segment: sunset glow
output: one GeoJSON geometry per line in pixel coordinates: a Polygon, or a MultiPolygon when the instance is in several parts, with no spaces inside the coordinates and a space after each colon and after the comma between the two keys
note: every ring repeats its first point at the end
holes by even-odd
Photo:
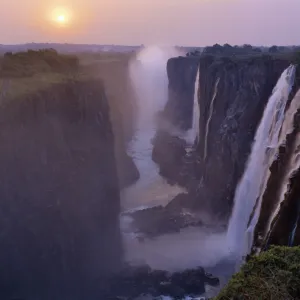
{"type": "Polygon", "coordinates": [[[57,18],[57,22],[61,23],[65,23],[66,21],[66,19],[64,15],[59,15],[57,18]]]}
{"type": "Polygon", "coordinates": [[[187,1],[177,0],[61,0],[46,1],[41,0],[1,0],[0,13],[0,44],[25,43],[29,41],[41,42],[54,41],[76,43],[124,44],[126,45],[157,44],[200,46],[229,43],[235,45],[251,44],[258,45],[295,45],[300,43],[300,34],[294,29],[299,27],[300,0],[191,0],[187,1]]]}
{"type": "Polygon", "coordinates": [[[52,10],[50,18],[51,18],[52,22],[53,22],[59,25],[63,26],[70,25],[71,17],[71,12],[69,9],[65,8],[63,8],[59,7],[52,10]]]}

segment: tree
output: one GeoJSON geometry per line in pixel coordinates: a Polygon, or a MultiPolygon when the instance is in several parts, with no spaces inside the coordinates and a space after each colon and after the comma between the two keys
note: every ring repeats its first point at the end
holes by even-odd
{"type": "Polygon", "coordinates": [[[278,51],[278,47],[274,45],[273,46],[269,48],[269,52],[272,53],[277,53],[278,51]]]}

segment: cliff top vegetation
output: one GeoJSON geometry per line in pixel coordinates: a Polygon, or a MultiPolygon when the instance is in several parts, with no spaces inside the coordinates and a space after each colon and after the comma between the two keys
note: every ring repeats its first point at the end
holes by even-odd
{"type": "Polygon", "coordinates": [[[268,300],[272,299],[281,300],[291,300],[300,299],[300,247],[291,247],[273,246],[267,251],[260,254],[260,255],[251,257],[249,261],[243,266],[240,272],[233,276],[233,277],[228,284],[214,300],[268,300]]]}
{"type": "Polygon", "coordinates": [[[1,60],[1,67],[0,78],[26,77],[30,77],[42,73],[47,73],[51,72],[58,73],[74,72],[74,71],[78,70],[79,62],[78,58],[73,55],[62,54],[58,54],[55,50],[51,49],[45,49],[36,51],[32,50],[28,50],[27,52],[21,52],[13,53],[9,52],[4,54],[3,58],[1,60]]]}
{"type": "Polygon", "coordinates": [[[198,56],[202,54],[206,55],[225,56],[247,56],[263,54],[268,54],[272,55],[281,54],[289,54],[300,51],[300,46],[294,46],[290,47],[280,46],[265,47],[261,47],[253,46],[249,44],[245,44],[241,46],[235,45],[233,46],[227,43],[223,45],[217,44],[212,46],[208,46],[204,48],[202,52],[196,49],[188,53],[187,56],[198,56]]]}
{"type": "Polygon", "coordinates": [[[13,53],[9,52],[0,57],[0,97],[1,103],[4,99],[9,99],[20,96],[34,93],[51,87],[55,84],[72,81],[97,79],[102,80],[109,86],[113,84],[116,90],[116,82],[111,77],[111,73],[125,75],[119,69],[126,67],[129,58],[128,54],[124,55],[117,53],[79,53],[75,55],[67,54],[62,54],[52,49],[46,49],[42,50],[29,50],[25,52],[21,52],[13,53]],[[119,70],[113,69],[114,66],[119,70]]]}
{"type": "Polygon", "coordinates": [[[46,49],[37,51],[29,50],[26,52],[10,53],[12,52],[5,53],[3,57],[0,57],[0,101],[7,100],[15,97],[33,93],[38,90],[42,90],[57,83],[61,83],[69,80],[74,77],[78,78],[79,72],[79,61],[77,57],[73,55],[58,54],[54,49],[46,49]]]}
{"type": "Polygon", "coordinates": [[[116,151],[121,154],[116,156],[118,160],[126,152],[122,150],[125,145],[123,141],[131,137],[133,130],[134,97],[128,75],[128,63],[133,53],[101,52],[83,52],[72,54],[63,54],[51,49],[45,49],[43,50],[31,50],[14,53],[9,52],[0,57],[0,104],[2,111],[9,106],[10,114],[23,110],[26,102],[31,103],[47,99],[52,99],[51,105],[57,103],[56,98],[63,99],[67,97],[76,99],[76,93],[81,93],[84,97],[91,93],[91,88],[96,90],[104,85],[105,94],[110,106],[110,117],[114,128],[116,151]]]}

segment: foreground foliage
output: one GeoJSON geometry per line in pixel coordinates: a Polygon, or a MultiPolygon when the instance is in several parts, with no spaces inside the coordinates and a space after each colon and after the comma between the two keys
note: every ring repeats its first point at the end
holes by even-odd
{"type": "Polygon", "coordinates": [[[241,299],[246,300],[268,300],[272,299],[277,300],[291,300],[300,299],[300,247],[293,247],[291,248],[279,246],[273,246],[270,250],[252,258],[243,266],[240,272],[233,276],[229,283],[221,292],[215,300],[241,299]]]}

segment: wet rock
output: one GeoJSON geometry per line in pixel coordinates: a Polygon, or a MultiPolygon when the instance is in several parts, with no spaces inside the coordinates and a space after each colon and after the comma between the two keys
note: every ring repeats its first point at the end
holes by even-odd
{"type": "Polygon", "coordinates": [[[213,278],[210,274],[206,274],[203,268],[201,267],[180,272],[171,273],[161,270],[152,270],[147,266],[141,266],[135,267],[127,265],[122,271],[122,272],[108,279],[108,284],[109,288],[104,291],[102,295],[105,295],[106,299],[123,299],[123,297],[129,299],[135,299],[136,297],[150,295],[150,299],[163,295],[172,297],[176,299],[181,299],[185,296],[190,295],[202,295],[205,291],[205,283],[214,286],[219,286],[219,281],[217,278],[213,278]]]}
{"type": "Polygon", "coordinates": [[[164,110],[164,116],[177,128],[184,130],[188,130],[192,125],[193,106],[195,89],[195,83],[199,62],[200,57],[178,57],[169,59],[167,65],[167,72],[169,80],[169,90],[168,101],[164,110]]]}
{"type": "Polygon", "coordinates": [[[120,188],[121,189],[129,186],[135,182],[140,178],[140,174],[131,156],[130,156],[126,153],[126,149],[124,149],[124,145],[122,146],[120,145],[119,147],[115,147],[116,156],[118,176],[120,188]]]}
{"type": "Polygon", "coordinates": [[[137,211],[132,213],[127,214],[133,219],[132,227],[135,232],[141,234],[145,237],[152,238],[163,234],[179,232],[182,228],[202,226],[203,224],[200,218],[196,215],[187,210],[185,210],[177,206],[171,204],[167,207],[159,206],[155,207],[137,211]]]}
{"type": "Polygon", "coordinates": [[[184,208],[188,208],[190,203],[189,199],[189,195],[185,193],[181,193],[176,196],[167,204],[165,208],[170,211],[176,212],[180,211],[184,208]]]}
{"type": "Polygon", "coordinates": [[[159,165],[159,170],[160,175],[167,179],[170,184],[175,184],[181,179],[179,179],[183,163],[183,160],[187,153],[186,150],[187,145],[186,141],[165,131],[159,130],[153,140],[153,146],[152,157],[153,161],[159,165]]]}

